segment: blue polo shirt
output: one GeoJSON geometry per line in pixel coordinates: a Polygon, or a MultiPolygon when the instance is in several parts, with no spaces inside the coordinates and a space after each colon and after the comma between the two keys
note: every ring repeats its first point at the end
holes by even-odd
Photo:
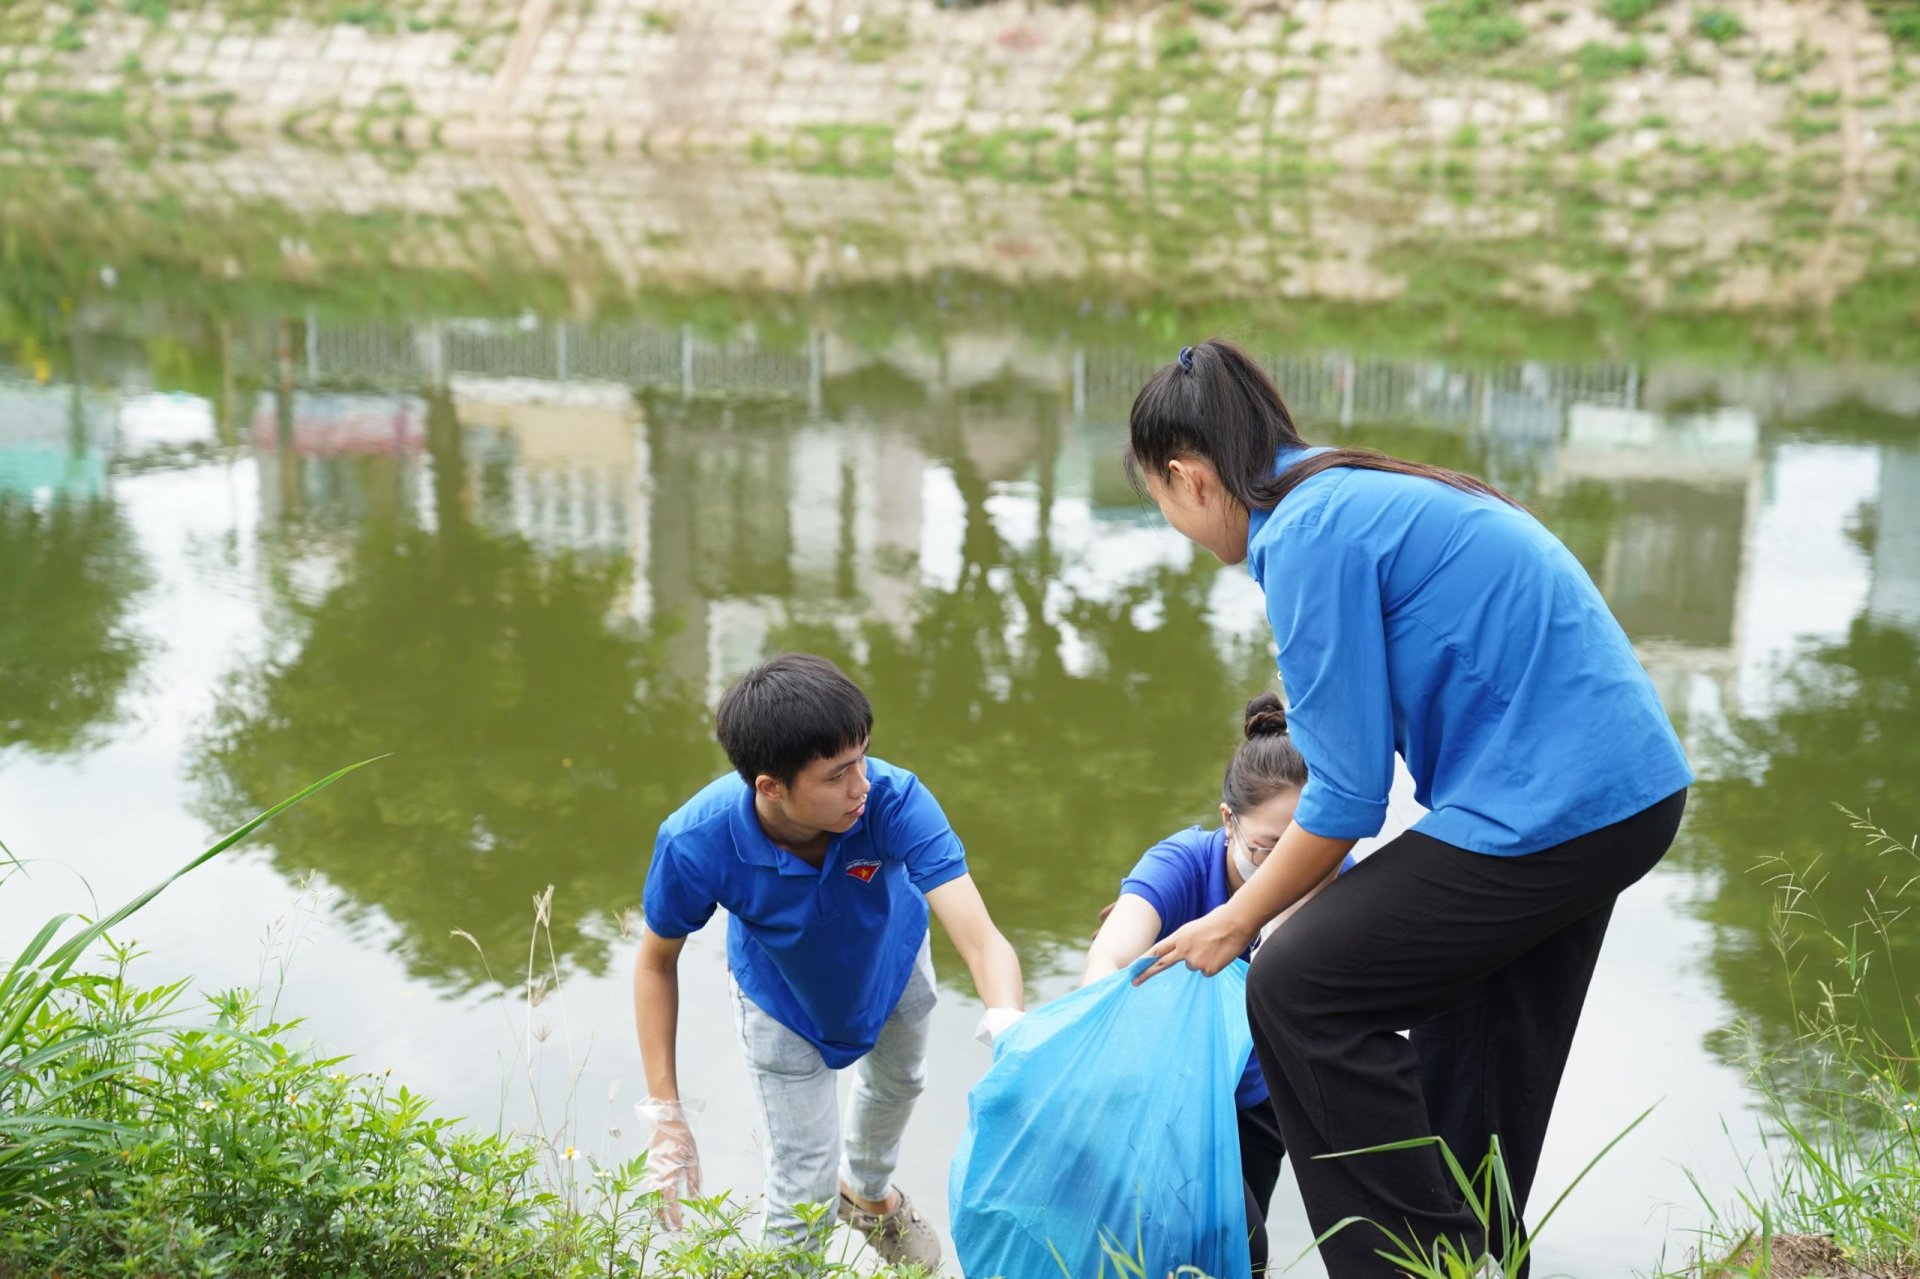
{"type": "MultiPolygon", "coordinates": [[[[1139,896],[1155,909],[1161,921],[1157,941],[1224,904],[1231,895],[1226,868],[1226,828],[1210,831],[1194,826],[1170,835],[1145,853],[1122,884],[1121,893],[1139,896]]],[[[1266,1102],[1269,1093],[1256,1056],[1250,1055],[1235,1097],[1236,1105],[1243,1109],[1266,1102]]],[[[1342,874],[1356,863],[1350,853],[1340,867],[1342,874]]],[[[1240,956],[1250,961],[1258,940],[1240,956]]]]}
{"type": "Polygon", "coordinates": [[[904,991],[929,925],[925,893],[968,872],[963,848],[937,802],[913,774],[869,757],[867,810],[849,831],[832,837],[819,870],[770,842],[758,822],[751,787],[736,773],[710,783],[661,825],[645,884],[642,908],[648,928],[661,938],[680,939],[703,927],[718,907],[729,911],[728,963],[743,993],[767,1014],[814,1045],[830,1068],[844,1068],[869,1052],[904,991]]]}
{"type": "MultiPolygon", "coordinates": [[[[1326,838],[1364,838],[1383,826],[1397,753],[1406,761],[1420,802],[1430,810],[1415,829],[1455,846],[1486,854],[1517,855],[1540,850],[1632,816],[1689,785],[1693,778],[1685,753],[1630,643],[1584,569],[1558,539],[1526,511],[1424,478],[1340,467],[1306,479],[1275,510],[1250,513],[1247,566],[1263,590],[1288,703],[1289,729],[1310,770],[1294,821],[1326,838]]],[[[1283,449],[1277,471],[1308,454],[1283,449]]]]}

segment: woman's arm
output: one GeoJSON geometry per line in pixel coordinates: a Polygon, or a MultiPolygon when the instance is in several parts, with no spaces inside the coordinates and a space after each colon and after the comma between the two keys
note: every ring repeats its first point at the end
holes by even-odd
{"type": "Polygon", "coordinates": [[[1244,951],[1263,925],[1300,901],[1334,872],[1357,840],[1324,838],[1303,828],[1296,819],[1281,836],[1273,851],[1243,888],[1220,907],[1182,927],[1150,949],[1157,961],[1136,978],[1136,985],[1178,962],[1209,976],[1219,973],[1244,951]]]}
{"type": "Polygon", "coordinates": [[[1081,985],[1085,986],[1125,967],[1147,951],[1159,935],[1161,920],[1157,910],[1144,897],[1127,892],[1112,907],[1088,952],[1081,985]]]}
{"type": "Polygon", "coordinates": [[[1291,905],[1284,908],[1267,924],[1262,926],[1260,930],[1263,937],[1284,924],[1340,875],[1339,863],[1321,881],[1291,905]]]}

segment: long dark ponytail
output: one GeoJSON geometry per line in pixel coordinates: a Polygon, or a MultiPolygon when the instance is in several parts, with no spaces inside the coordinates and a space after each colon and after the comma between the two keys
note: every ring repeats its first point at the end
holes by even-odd
{"type": "Polygon", "coordinates": [[[1511,498],[1477,477],[1360,448],[1338,447],[1295,464],[1276,477],[1272,470],[1279,449],[1306,447],[1277,389],[1260,365],[1232,343],[1214,337],[1181,352],[1181,357],[1155,373],[1136,396],[1130,415],[1130,446],[1125,461],[1129,477],[1139,487],[1143,471],[1166,477],[1169,462],[1182,457],[1201,457],[1213,465],[1228,492],[1249,509],[1273,509],[1302,482],[1326,470],[1342,467],[1390,472],[1438,481],[1466,492],[1484,495],[1518,506],[1511,498]]]}

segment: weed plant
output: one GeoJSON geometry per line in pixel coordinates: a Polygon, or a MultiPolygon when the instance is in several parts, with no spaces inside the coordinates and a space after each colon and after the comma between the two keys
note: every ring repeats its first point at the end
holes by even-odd
{"type": "MultiPolygon", "coordinates": [[[[847,1239],[837,1252],[769,1249],[747,1241],[748,1208],[724,1194],[683,1204],[684,1229],[668,1233],[658,1225],[659,1195],[645,1187],[645,1157],[603,1161],[581,1137],[577,1060],[567,1035],[570,1096],[552,1131],[484,1132],[433,1111],[432,1103],[392,1076],[316,1050],[296,1020],[278,1015],[278,989],[214,993],[196,1010],[185,981],[143,986],[128,975],[137,951],[109,935],[161,892],[293,804],[346,775],[337,773],[249,822],[149,890],[91,924],[64,915],[48,921],[0,976],[0,1277],[193,1276],[338,1276],[361,1279],[573,1277],[851,1275],[859,1242],[847,1239]]],[[[548,890],[536,899],[517,1063],[533,1084],[533,1053],[555,1027],[539,1009],[557,990],[548,890]]],[[[25,867],[0,845],[0,887],[25,867]]],[[[883,1270],[888,1279],[916,1279],[916,1272],[883,1270]]]]}
{"type": "Polygon", "coordinates": [[[1820,895],[1826,877],[1819,863],[1799,868],[1773,858],[1759,868],[1775,892],[1768,938],[1778,959],[1797,1034],[1789,1044],[1766,1044],[1752,1024],[1738,1024],[1725,1035],[1726,1048],[1746,1065],[1761,1106],[1763,1152],[1731,1205],[1723,1206],[1695,1183],[1707,1218],[1684,1274],[1697,1277],[1799,1275],[1812,1260],[1840,1273],[1907,1279],[1920,1272],[1920,1028],[1912,991],[1901,988],[1893,956],[1895,936],[1915,925],[1908,917],[1920,878],[1920,842],[1897,840],[1864,816],[1841,810],[1885,870],[1854,918],[1833,919],[1820,895]]]}

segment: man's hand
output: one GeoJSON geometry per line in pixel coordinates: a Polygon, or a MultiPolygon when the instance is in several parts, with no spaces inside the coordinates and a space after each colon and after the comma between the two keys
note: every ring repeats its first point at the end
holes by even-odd
{"type": "Polygon", "coordinates": [[[1000,1008],[987,1008],[975,1030],[975,1041],[990,1047],[1003,1033],[1024,1016],[1024,1012],[1018,1009],[1000,1008]]]}
{"type": "Polygon", "coordinates": [[[654,1126],[643,1186],[646,1191],[662,1194],[661,1216],[671,1230],[682,1226],[681,1200],[699,1197],[701,1189],[699,1158],[685,1107],[680,1101],[650,1097],[635,1105],[636,1115],[654,1126]]]}

